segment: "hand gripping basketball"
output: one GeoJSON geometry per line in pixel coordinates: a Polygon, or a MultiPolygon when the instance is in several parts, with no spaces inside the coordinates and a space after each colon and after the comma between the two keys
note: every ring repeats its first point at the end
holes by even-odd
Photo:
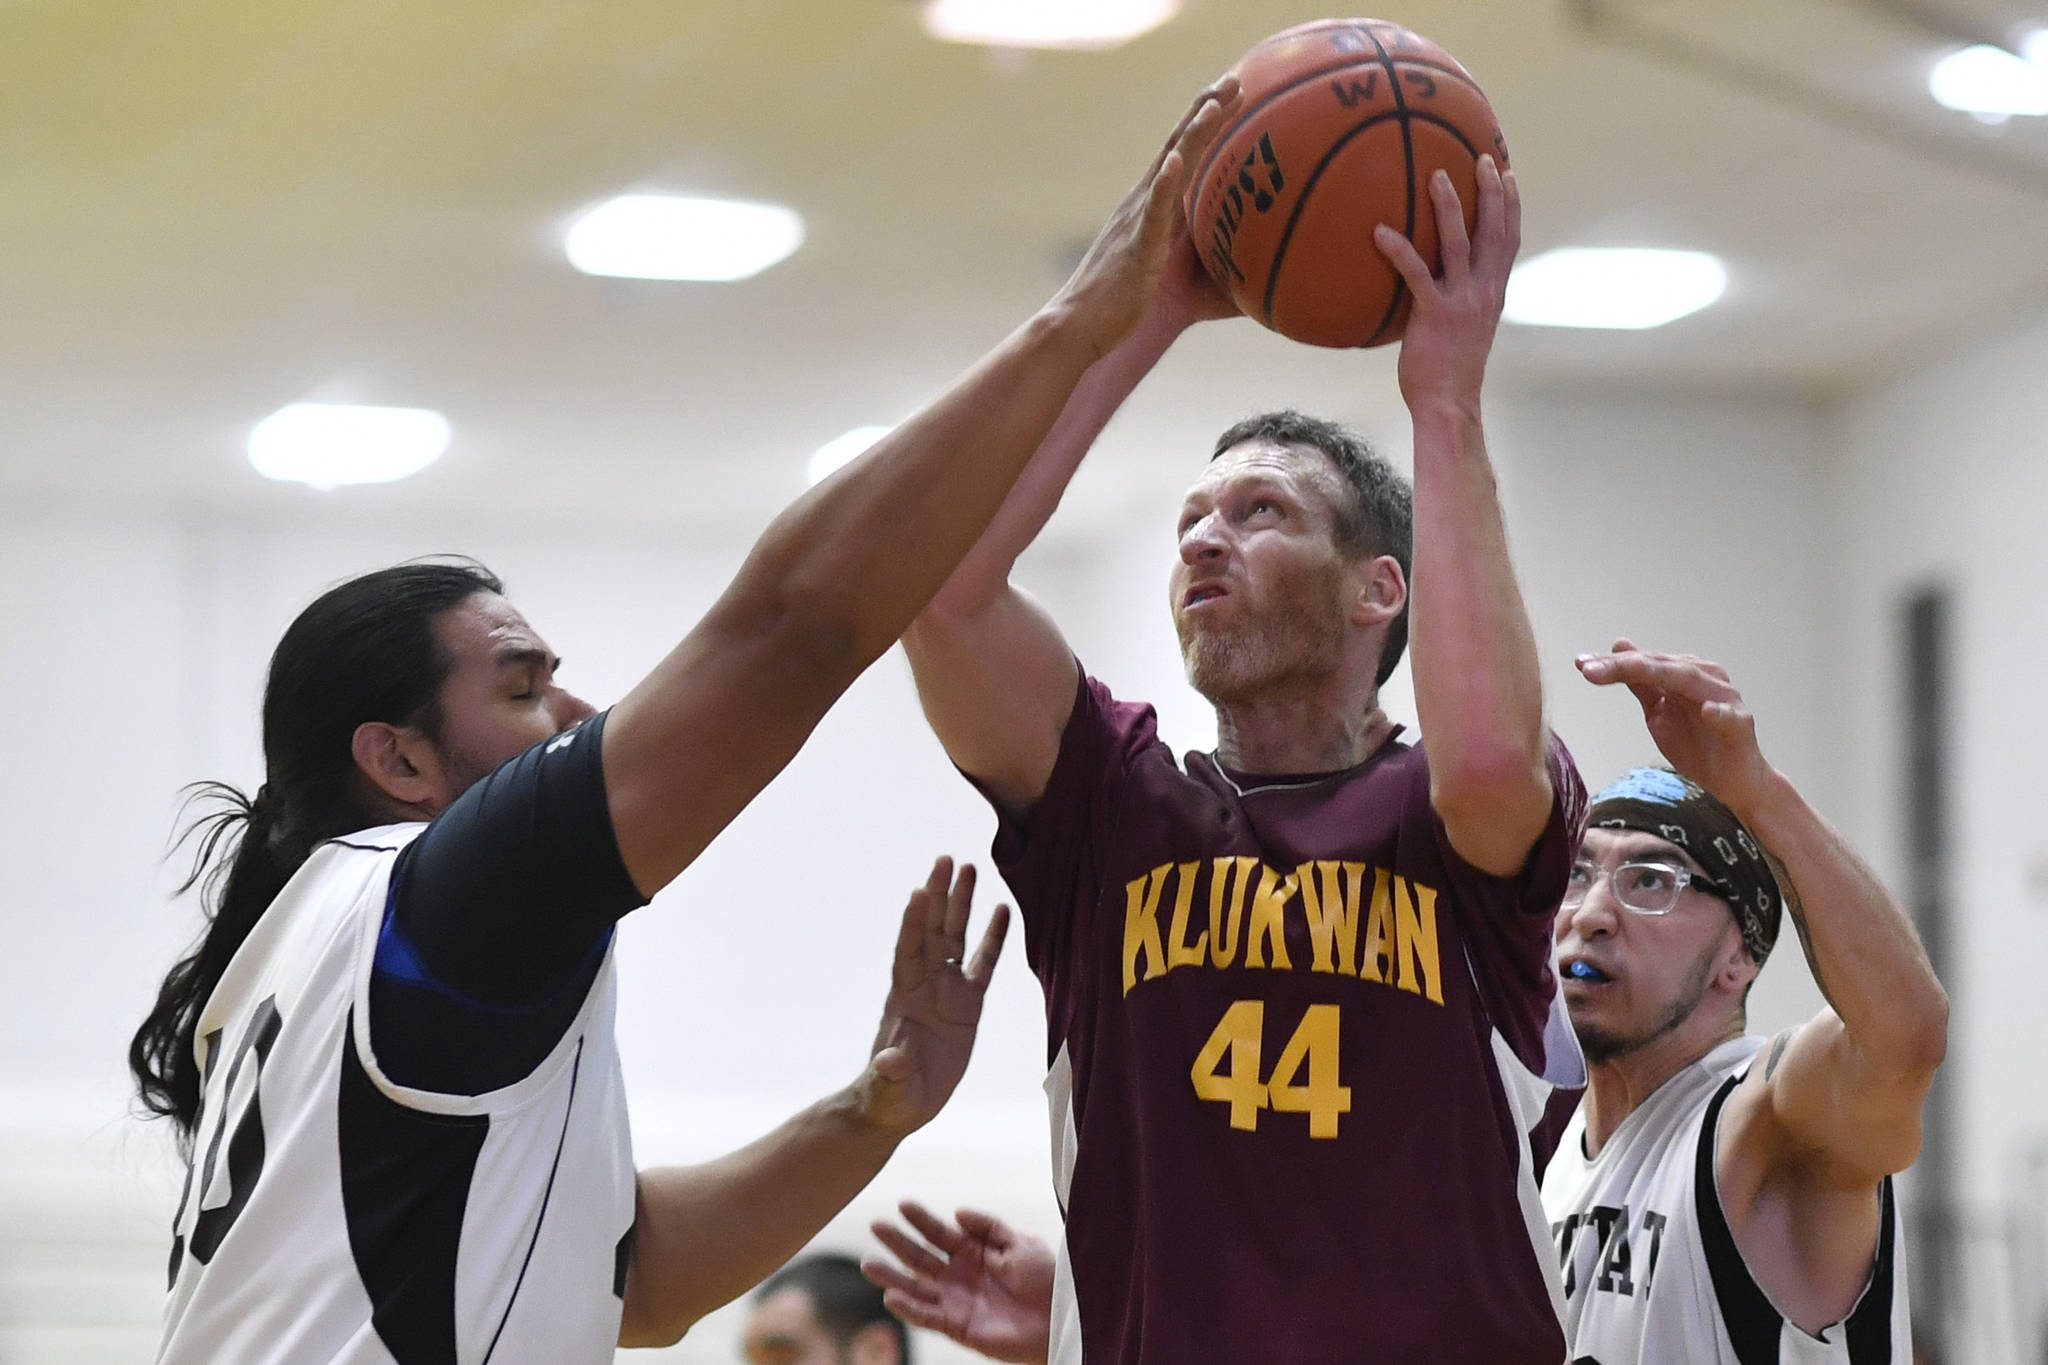
{"type": "Polygon", "coordinates": [[[1183,243],[1181,202],[1192,172],[1240,101],[1237,77],[1227,74],[1205,89],[1179,121],[1150,168],[1117,207],[1054,302],[1083,325],[1098,356],[1109,353],[1131,333],[1160,288],[1176,249],[1183,243]]]}
{"type": "Polygon", "coordinates": [[[1460,198],[1472,205],[1478,160],[1488,154],[1505,167],[1507,148],[1491,106],[1471,75],[1440,46],[1398,25],[1374,19],[1329,19],[1296,26],[1255,45],[1235,67],[1243,86],[1242,108],[1215,142],[1196,175],[1186,212],[1204,263],[1248,315],[1290,338],[1321,346],[1374,346],[1401,338],[1411,315],[1412,293],[1390,264],[1366,245],[1375,224],[1387,223],[1414,242],[1426,260],[1437,255],[1437,221],[1430,211],[1430,185],[1438,169],[1448,174],[1460,198]]]}

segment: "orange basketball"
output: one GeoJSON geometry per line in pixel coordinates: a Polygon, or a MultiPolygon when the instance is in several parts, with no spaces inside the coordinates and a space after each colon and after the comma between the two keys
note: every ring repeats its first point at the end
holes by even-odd
{"type": "Polygon", "coordinates": [[[1506,145],[1490,104],[1469,73],[1442,48],[1397,24],[1375,19],[1319,20],[1282,31],[1253,47],[1234,67],[1243,87],[1242,113],[1213,145],[1190,186],[1187,211],[1194,242],[1210,272],[1250,317],[1295,340],[1330,347],[1375,346],[1398,339],[1409,315],[1410,292],[1371,240],[1374,226],[1383,222],[1405,233],[1433,268],[1438,260],[1438,235],[1427,186],[1435,169],[1446,169],[1464,205],[1468,232],[1476,216],[1476,158],[1489,152],[1506,169],[1506,145]]]}

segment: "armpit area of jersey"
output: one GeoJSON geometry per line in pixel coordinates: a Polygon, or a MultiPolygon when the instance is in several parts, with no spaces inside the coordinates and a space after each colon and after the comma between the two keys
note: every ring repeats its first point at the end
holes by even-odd
{"type": "Polygon", "coordinates": [[[618,919],[645,903],[624,867],[610,820],[600,755],[606,712],[525,751],[468,790],[399,855],[371,980],[371,1033],[381,1064],[395,1082],[445,1093],[480,1093],[518,1079],[545,1057],[580,1007],[618,919]]]}

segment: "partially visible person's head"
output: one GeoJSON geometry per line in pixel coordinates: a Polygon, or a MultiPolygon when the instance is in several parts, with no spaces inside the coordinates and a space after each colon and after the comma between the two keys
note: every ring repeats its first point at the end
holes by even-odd
{"type": "Polygon", "coordinates": [[[822,1252],[797,1259],[764,1282],[753,1295],[744,1335],[744,1358],[748,1365],[910,1365],[907,1328],[884,1307],[882,1290],[864,1278],[854,1257],[822,1252]]]}
{"type": "Polygon", "coordinates": [[[1556,945],[1565,1001],[1583,1050],[1596,1063],[1620,1057],[1677,1033],[1704,1050],[1743,1027],[1748,989],[1776,941],[1782,908],[1779,889],[1764,850],[1730,810],[1697,785],[1666,768],[1633,770],[1594,798],[1585,839],[1556,920],[1556,945]]]}
{"type": "Polygon", "coordinates": [[[199,783],[194,798],[220,803],[186,832],[198,842],[190,885],[201,883],[209,927],[197,947],[166,975],[158,1000],[131,1044],[130,1061],[145,1110],[172,1116],[188,1137],[197,1112],[199,1082],[190,1042],[199,1009],[263,910],[322,841],[375,824],[431,817],[502,762],[591,714],[589,706],[554,685],[554,657],[503,596],[501,580],[473,560],[406,563],[350,579],[326,591],[292,620],[272,654],[263,705],[264,780],[251,796],[223,783],[199,783]]]}
{"type": "Polygon", "coordinates": [[[1362,681],[1375,689],[1391,675],[1406,645],[1413,495],[1406,481],[1358,435],[1332,423],[1285,410],[1249,418],[1225,431],[1217,440],[1210,463],[1185,497],[1178,524],[1180,552],[1170,579],[1170,604],[1191,684],[1213,702],[1226,705],[1291,681],[1327,677],[1355,658],[1362,681]]]}

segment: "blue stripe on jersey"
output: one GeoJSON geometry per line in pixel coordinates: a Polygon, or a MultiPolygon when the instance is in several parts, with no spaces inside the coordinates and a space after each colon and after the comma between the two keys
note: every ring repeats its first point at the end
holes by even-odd
{"type": "Polygon", "coordinates": [[[607,928],[560,985],[544,999],[513,1006],[496,1005],[477,999],[443,982],[432,972],[396,917],[396,887],[388,896],[373,963],[373,971],[386,979],[420,987],[477,1014],[500,1017],[525,1017],[561,1002],[571,990],[587,987],[586,975],[611,944],[616,929],[607,928]]]}

